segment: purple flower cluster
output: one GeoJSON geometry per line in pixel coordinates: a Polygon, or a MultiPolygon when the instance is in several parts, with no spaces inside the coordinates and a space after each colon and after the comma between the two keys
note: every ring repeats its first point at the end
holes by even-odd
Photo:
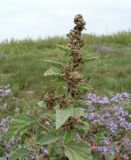
{"type": "Polygon", "coordinates": [[[97,147],[97,150],[103,154],[105,155],[113,153],[112,152],[112,148],[109,146],[99,146],[101,147],[97,147]]]}
{"type": "Polygon", "coordinates": [[[85,102],[87,105],[94,104],[109,104],[109,103],[122,101],[131,97],[131,94],[130,94],[126,92],[122,92],[124,93],[119,93],[112,97],[113,98],[109,98],[106,96],[102,97],[95,95],[97,94],[89,93],[87,94],[87,98],[85,102]]]}
{"type": "MultiPolygon", "coordinates": [[[[6,148],[5,144],[6,145],[4,142],[4,136],[7,132],[8,130],[7,125],[9,124],[11,117],[8,116],[8,117],[3,118],[0,122],[0,146],[5,146],[5,148],[6,148]]],[[[5,156],[0,158],[0,160],[8,160],[6,159],[10,157],[10,154],[6,154],[5,152],[5,156]]]]}
{"type": "Polygon", "coordinates": [[[5,145],[5,149],[9,149],[13,146],[19,142],[20,142],[21,138],[20,136],[16,136],[16,137],[9,140],[5,145]]]}
{"type": "Polygon", "coordinates": [[[5,154],[5,156],[0,158],[0,160],[8,160],[8,158],[12,155],[10,154],[5,154]]]}
{"type": "Polygon", "coordinates": [[[6,111],[8,104],[8,102],[6,98],[8,98],[11,94],[11,90],[9,84],[5,86],[0,86],[0,113],[4,111],[6,111]]]}
{"type": "Polygon", "coordinates": [[[114,120],[118,123],[120,128],[123,128],[127,131],[131,130],[131,123],[126,120],[128,117],[129,119],[131,115],[127,112],[129,111],[123,110],[125,109],[120,106],[114,106],[112,109],[114,113],[114,117],[113,115],[114,120]]]}
{"type": "MultiPolygon", "coordinates": [[[[103,130],[104,128],[104,133],[103,133],[106,139],[102,142],[102,140],[100,144],[96,141],[95,137],[93,138],[94,142],[92,143],[97,145],[97,151],[101,152],[103,154],[110,154],[117,153],[121,151],[126,155],[127,158],[129,156],[126,154],[125,153],[130,150],[131,150],[131,142],[127,136],[123,141],[123,136],[125,137],[125,135],[129,132],[131,132],[131,122],[129,121],[131,117],[131,114],[125,108],[130,103],[131,106],[131,94],[124,92],[114,96],[111,98],[105,97],[107,96],[101,97],[91,93],[87,94],[87,98],[85,102],[87,105],[87,114],[85,117],[89,122],[91,125],[91,126],[96,123],[94,122],[99,122],[100,125],[103,130]],[[120,147],[119,146],[119,145],[123,147],[122,148],[120,147]],[[128,103],[127,101],[128,99],[128,103]]],[[[101,129],[100,128],[99,131],[97,132],[101,132],[101,129]]]]}
{"type": "Polygon", "coordinates": [[[122,92],[124,93],[119,93],[114,96],[110,99],[110,101],[115,102],[123,101],[125,99],[129,98],[131,95],[131,94],[130,94],[126,92],[122,92]]]}
{"type": "Polygon", "coordinates": [[[5,86],[0,86],[0,97],[5,97],[10,95],[11,94],[11,90],[9,84],[5,86]]]}
{"type": "Polygon", "coordinates": [[[110,102],[108,97],[104,96],[105,97],[100,97],[95,94],[92,93],[88,93],[87,96],[87,100],[84,102],[89,105],[94,103],[103,104],[108,104],[110,102]]]}
{"type": "MultiPolygon", "coordinates": [[[[4,141],[4,137],[8,130],[8,127],[7,127],[11,119],[11,118],[12,117],[8,116],[4,118],[0,121],[0,146],[3,146],[5,150],[11,149],[10,148],[18,143],[21,139],[22,138],[18,136],[9,140],[9,141],[5,143],[4,141]]],[[[7,158],[11,157],[9,156],[11,155],[5,152],[5,156],[0,158],[0,160],[7,160],[7,158]]]]}
{"type": "Polygon", "coordinates": [[[10,121],[10,117],[6,117],[2,119],[0,123],[0,144],[3,140],[3,135],[5,135],[7,131],[8,131],[7,126],[8,125],[10,121]]]}

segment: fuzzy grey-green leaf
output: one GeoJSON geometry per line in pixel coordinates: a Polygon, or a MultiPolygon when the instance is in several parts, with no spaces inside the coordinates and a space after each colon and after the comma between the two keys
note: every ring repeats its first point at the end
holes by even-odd
{"type": "Polygon", "coordinates": [[[81,91],[85,92],[89,91],[93,89],[91,85],[87,83],[81,83],[79,84],[78,84],[77,88],[81,91]]]}
{"type": "Polygon", "coordinates": [[[9,160],[15,160],[19,158],[26,158],[24,157],[28,156],[29,152],[28,149],[24,148],[20,148],[16,149],[12,154],[10,158],[9,156],[9,160]]]}
{"type": "Polygon", "coordinates": [[[89,58],[85,57],[83,59],[84,62],[94,61],[92,60],[97,60],[99,58],[97,57],[87,57],[89,58]]]}
{"type": "Polygon", "coordinates": [[[46,103],[45,105],[44,101],[40,100],[42,101],[40,101],[36,104],[41,108],[46,108],[46,103]]]}
{"type": "Polygon", "coordinates": [[[89,146],[86,144],[81,142],[77,143],[78,142],[71,142],[73,143],[69,143],[69,144],[65,146],[65,154],[69,159],[70,160],[92,160],[91,152],[89,146]]]}
{"type": "Polygon", "coordinates": [[[9,126],[9,129],[6,135],[6,139],[8,140],[22,131],[23,131],[31,127],[32,127],[37,124],[38,120],[34,117],[30,115],[22,113],[20,114],[19,114],[13,117],[13,118],[9,126]]]}
{"type": "Polygon", "coordinates": [[[62,76],[62,75],[61,71],[57,68],[51,68],[45,72],[44,75],[45,76],[62,76]]]}
{"type": "Polygon", "coordinates": [[[43,60],[46,62],[54,66],[59,68],[63,68],[64,65],[62,65],[64,64],[57,61],[47,60],[43,60]]]}
{"type": "Polygon", "coordinates": [[[73,138],[73,133],[70,131],[66,130],[65,134],[64,135],[64,143],[66,144],[70,142],[73,138]]]}
{"type": "Polygon", "coordinates": [[[37,138],[37,143],[41,145],[45,145],[53,143],[57,141],[58,139],[59,141],[59,136],[58,136],[53,133],[52,133],[48,132],[50,133],[40,134],[37,138]]]}
{"type": "Polygon", "coordinates": [[[63,125],[66,121],[72,114],[71,110],[70,109],[70,108],[61,109],[57,108],[56,111],[56,129],[57,129],[63,125]]]}
{"type": "Polygon", "coordinates": [[[56,111],[56,129],[60,128],[66,121],[66,119],[67,121],[69,117],[80,117],[85,115],[84,111],[80,108],[79,107],[73,108],[75,107],[66,107],[68,108],[61,109],[57,108],[56,111]]]}
{"type": "Polygon", "coordinates": [[[70,49],[61,45],[57,45],[58,48],[66,53],[66,54],[70,52],[69,50],[70,49]]]}

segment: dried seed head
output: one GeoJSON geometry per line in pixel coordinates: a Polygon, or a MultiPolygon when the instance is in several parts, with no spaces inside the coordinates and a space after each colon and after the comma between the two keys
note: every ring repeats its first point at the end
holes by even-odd
{"type": "Polygon", "coordinates": [[[55,103],[55,99],[54,95],[50,90],[44,97],[44,102],[45,102],[48,109],[50,110],[54,107],[55,103]]]}
{"type": "Polygon", "coordinates": [[[69,106],[70,106],[70,101],[71,103],[70,99],[66,98],[63,94],[63,96],[59,96],[57,97],[57,101],[59,104],[60,108],[65,108],[69,106]]]}
{"type": "Polygon", "coordinates": [[[70,65],[65,65],[64,68],[64,73],[67,77],[71,71],[71,69],[70,65]]]}
{"type": "Polygon", "coordinates": [[[70,72],[70,74],[69,79],[73,81],[74,82],[79,82],[81,79],[81,75],[76,71],[74,72],[70,72]]]}
{"type": "Polygon", "coordinates": [[[67,121],[63,126],[65,129],[70,130],[74,129],[77,124],[79,124],[79,122],[78,118],[70,117],[67,121]]]}
{"type": "Polygon", "coordinates": [[[84,28],[85,28],[85,24],[86,24],[84,20],[82,15],[80,14],[79,14],[75,16],[74,21],[74,22],[76,25],[69,33],[67,36],[68,36],[70,40],[70,44],[67,46],[70,48],[70,52],[72,57],[73,68],[77,67],[82,61],[82,57],[80,53],[80,49],[84,46],[84,43],[82,39],[81,38],[81,33],[84,28]]]}
{"type": "Polygon", "coordinates": [[[77,24],[77,23],[81,17],[82,18],[84,17],[80,14],[77,14],[79,15],[76,15],[74,19],[74,23],[77,24]]]}

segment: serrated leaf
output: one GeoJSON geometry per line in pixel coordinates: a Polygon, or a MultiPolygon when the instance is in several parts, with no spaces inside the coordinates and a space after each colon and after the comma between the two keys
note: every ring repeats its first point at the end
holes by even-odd
{"type": "Polygon", "coordinates": [[[58,48],[63,51],[67,54],[69,53],[69,48],[65,47],[61,45],[57,45],[58,48]]]}
{"type": "Polygon", "coordinates": [[[68,119],[70,117],[79,117],[85,115],[84,111],[80,108],[76,107],[77,108],[71,107],[67,107],[69,108],[61,109],[57,108],[56,111],[56,129],[60,128],[68,119]]]}
{"type": "Polygon", "coordinates": [[[73,108],[72,112],[72,116],[75,117],[80,117],[86,115],[86,114],[82,108],[78,107],[74,108],[73,108]]]}
{"type": "Polygon", "coordinates": [[[81,92],[85,92],[89,91],[93,89],[92,86],[87,83],[79,83],[77,86],[77,87],[81,92]]]}
{"type": "Polygon", "coordinates": [[[57,77],[52,81],[59,82],[57,83],[65,82],[65,80],[63,76],[59,76],[57,77]]]}
{"type": "Polygon", "coordinates": [[[46,103],[45,105],[44,101],[40,101],[37,103],[40,108],[46,108],[46,103]]]}
{"type": "Polygon", "coordinates": [[[62,126],[71,115],[72,112],[71,112],[70,108],[61,109],[57,108],[56,111],[56,129],[57,129],[62,126]]]}
{"type": "Polygon", "coordinates": [[[105,160],[114,160],[114,155],[105,155],[105,160]]]}
{"type": "Polygon", "coordinates": [[[55,146],[55,151],[58,156],[58,154],[61,155],[59,154],[64,155],[64,147],[62,146],[55,146]]]}
{"type": "Polygon", "coordinates": [[[73,133],[72,132],[67,130],[64,135],[64,143],[66,144],[70,142],[73,138],[73,133]]]}
{"type": "Polygon", "coordinates": [[[80,124],[76,127],[79,128],[77,129],[84,130],[85,133],[88,131],[90,126],[88,122],[81,122],[84,124],[80,124]]]}
{"type": "Polygon", "coordinates": [[[28,156],[29,152],[28,149],[24,148],[20,148],[16,150],[12,153],[11,157],[9,157],[9,160],[15,160],[19,158],[26,158],[24,157],[28,156]]]}
{"type": "Polygon", "coordinates": [[[64,64],[57,61],[47,60],[43,60],[46,62],[54,66],[59,68],[63,68],[64,65],[62,65],[64,64]]]}
{"type": "Polygon", "coordinates": [[[92,160],[91,152],[89,146],[86,144],[81,142],[77,143],[74,142],[70,143],[69,144],[65,146],[65,155],[71,160],[92,160]]]}
{"type": "Polygon", "coordinates": [[[9,126],[9,129],[6,135],[6,139],[8,140],[22,131],[24,131],[29,128],[34,126],[38,122],[36,118],[31,116],[27,114],[21,113],[21,114],[14,116],[9,126]]]}
{"type": "Polygon", "coordinates": [[[57,68],[51,68],[45,72],[44,75],[45,76],[62,76],[62,75],[61,71],[57,68]]]}
{"type": "Polygon", "coordinates": [[[90,61],[97,60],[99,58],[97,57],[92,57],[86,58],[87,57],[83,58],[83,61],[86,63],[90,61]]]}
{"type": "Polygon", "coordinates": [[[37,143],[41,145],[45,145],[53,143],[57,141],[58,139],[59,141],[59,136],[55,135],[54,133],[48,132],[49,133],[42,134],[37,137],[37,143]]]}
{"type": "Polygon", "coordinates": [[[104,134],[102,133],[98,133],[95,135],[95,139],[99,142],[103,141],[105,138],[104,134]]]}

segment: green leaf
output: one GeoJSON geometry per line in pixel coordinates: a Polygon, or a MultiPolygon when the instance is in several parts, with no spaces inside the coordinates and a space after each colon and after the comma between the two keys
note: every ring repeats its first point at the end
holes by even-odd
{"type": "Polygon", "coordinates": [[[57,129],[62,126],[71,115],[71,111],[69,107],[68,108],[62,109],[57,108],[56,111],[56,129],[57,129]]]}
{"type": "Polygon", "coordinates": [[[22,131],[22,132],[29,128],[34,126],[38,122],[36,118],[31,116],[27,114],[21,113],[21,114],[14,116],[9,126],[9,129],[6,135],[6,139],[8,140],[22,131]]]}
{"type": "Polygon", "coordinates": [[[80,124],[76,127],[81,130],[83,130],[86,134],[89,129],[90,125],[88,122],[83,122],[82,121],[83,125],[80,124]]]}
{"type": "Polygon", "coordinates": [[[60,77],[56,77],[53,81],[60,83],[66,82],[65,81],[65,80],[63,76],[58,76],[60,77]]]}
{"type": "Polygon", "coordinates": [[[64,143],[66,144],[70,142],[73,138],[73,133],[72,132],[67,130],[64,135],[64,143]]]}
{"type": "Polygon", "coordinates": [[[61,71],[57,68],[51,68],[45,72],[44,75],[45,76],[62,76],[62,75],[61,71]]]}
{"type": "Polygon", "coordinates": [[[95,139],[98,140],[96,141],[100,143],[101,142],[105,139],[105,137],[103,133],[99,133],[99,132],[95,135],[95,139]]]}
{"type": "Polygon", "coordinates": [[[80,117],[86,115],[86,114],[82,108],[78,107],[74,108],[72,108],[72,116],[78,118],[76,117],[80,117]]]}
{"type": "Polygon", "coordinates": [[[58,136],[51,132],[47,132],[49,133],[42,134],[37,137],[37,143],[41,145],[45,145],[53,143],[57,141],[58,139],[59,141],[59,136],[58,136]]]}
{"type": "Polygon", "coordinates": [[[86,58],[87,57],[83,58],[83,61],[86,63],[90,61],[97,60],[99,58],[97,57],[92,57],[86,58]]]}
{"type": "Polygon", "coordinates": [[[5,153],[5,152],[1,147],[0,149],[0,157],[4,157],[5,153]]]}
{"type": "Polygon", "coordinates": [[[40,101],[37,103],[40,108],[45,108],[43,109],[47,108],[45,103],[43,102],[45,101],[40,101]]]}
{"type": "Polygon", "coordinates": [[[85,92],[89,91],[93,89],[92,86],[87,83],[79,83],[77,86],[77,87],[81,92],[85,92]]]}
{"type": "Polygon", "coordinates": [[[64,67],[63,63],[61,63],[57,61],[47,60],[43,60],[46,62],[47,62],[52,65],[59,68],[63,68],[64,67]]]}
{"type": "Polygon", "coordinates": [[[64,155],[64,147],[60,145],[61,146],[55,146],[55,151],[57,155],[64,155]]]}
{"type": "Polygon", "coordinates": [[[11,158],[10,156],[9,160],[15,160],[19,158],[26,158],[24,157],[28,156],[29,152],[28,149],[24,148],[21,148],[17,149],[13,152],[11,158]]]}
{"type": "Polygon", "coordinates": [[[72,107],[67,107],[69,108],[61,109],[57,108],[56,111],[56,129],[60,128],[68,119],[70,117],[78,117],[86,115],[85,114],[83,110],[81,108],[77,107],[76,108],[72,107]]]}
{"type": "Polygon", "coordinates": [[[65,155],[71,160],[92,160],[91,152],[89,146],[86,144],[81,142],[77,143],[74,142],[70,143],[69,144],[65,146],[65,155]]]}
{"type": "Polygon", "coordinates": [[[114,160],[114,155],[105,155],[105,160],[114,160]]]}
{"type": "Polygon", "coordinates": [[[61,45],[57,45],[58,48],[63,51],[67,54],[69,53],[69,48],[65,47],[61,45]]]}

